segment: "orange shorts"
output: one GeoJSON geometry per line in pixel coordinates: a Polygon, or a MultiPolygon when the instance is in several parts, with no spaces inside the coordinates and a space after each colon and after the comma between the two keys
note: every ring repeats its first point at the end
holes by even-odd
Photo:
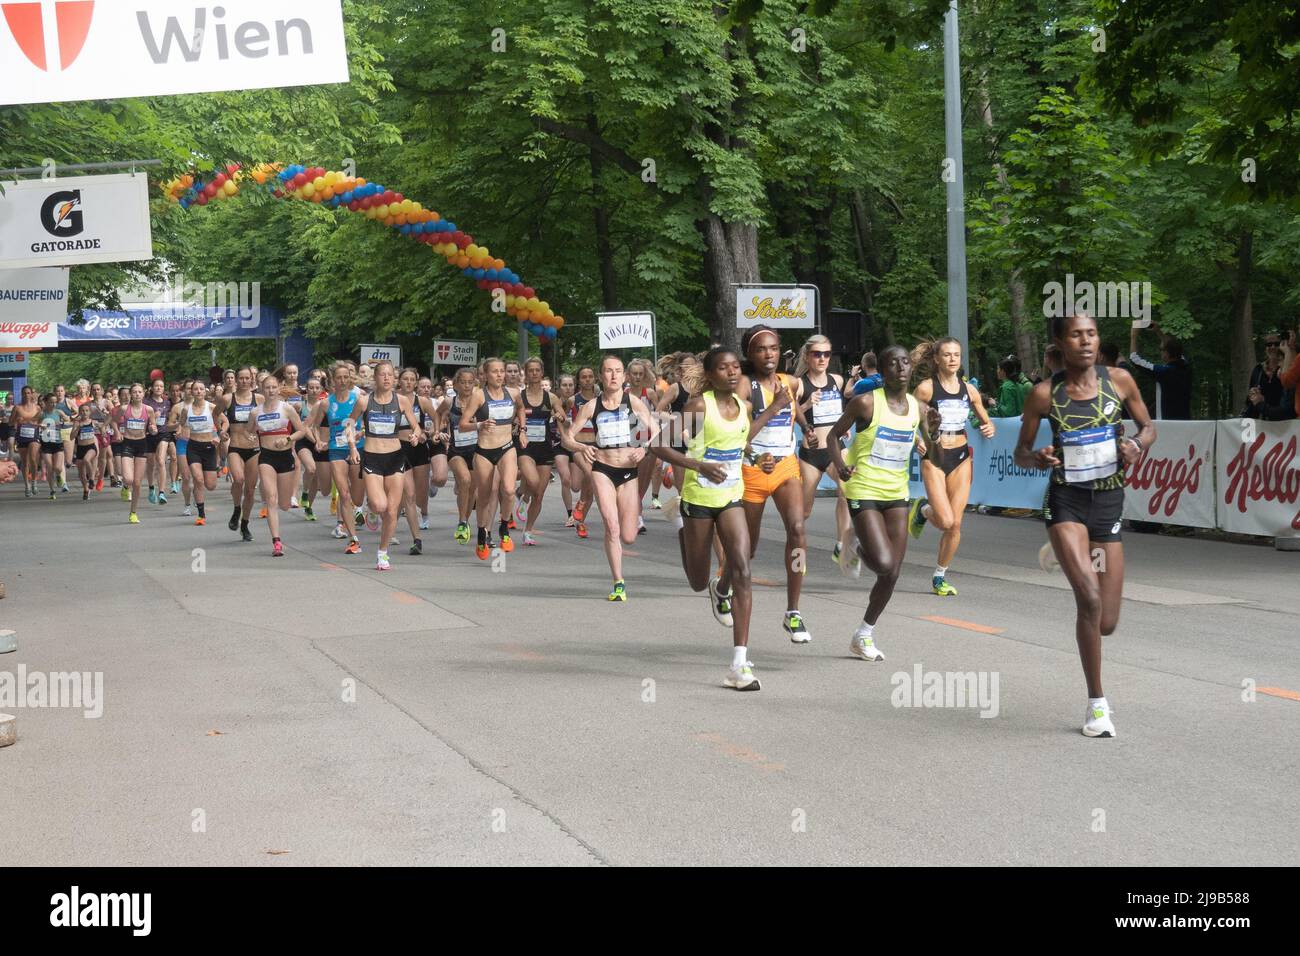
{"type": "Polygon", "coordinates": [[[792,454],[781,459],[770,474],[765,473],[758,467],[742,464],[742,474],[744,486],[743,501],[762,504],[783,484],[788,481],[802,481],[798,455],[792,454]]]}

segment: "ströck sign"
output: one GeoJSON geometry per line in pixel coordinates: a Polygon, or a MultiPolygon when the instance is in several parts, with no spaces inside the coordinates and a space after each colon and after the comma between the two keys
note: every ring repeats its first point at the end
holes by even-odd
{"type": "Polygon", "coordinates": [[[30,266],[145,260],[152,259],[147,177],[143,174],[118,174],[18,181],[6,183],[0,199],[0,270],[30,266]]]}
{"type": "Polygon", "coordinates": [[[737,328],[746,328],[761,324],[774,328],[814,328],[817,318],[817,289],[810,287],[778,287],[741,286],[737,288],[736,313],[737,328]]]}
{"type": "Polygon", "coordinates": [[[165,0],[62,0],[55,2],[0,2],[0,62],[4,67],[4,82],[0,84],[0,105],[130,97],[348,82],[349,77],[340,0],[226,0],[217,4],[178,3],[165,0]]]}

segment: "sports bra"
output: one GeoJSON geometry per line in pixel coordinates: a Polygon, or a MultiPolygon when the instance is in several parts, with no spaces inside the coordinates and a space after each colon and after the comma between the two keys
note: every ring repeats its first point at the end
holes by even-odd
{"type": "Polygon", "coordinates": [[[255,392],[254,401],[247,404],[240,403],[236,396],[232,394],[230,403],[226,409],[226,415],[231,426],[238,424],[247,425],[252,419],[253,410],[257,407],[255,392]]]}
{"type": "Polygon", "coordinates": [[[205,401],[202,413],[195,413],[192,403],[186,405],[186,425],[192,434],[204,434],[215,432],[216,428],[212,413],[212,404],[205,401]]]}
{"type": "Polygon", "coordinates": [[[625,390],[617,406],[612,410],[605,407],[603,396],[596,396],[597,408],[592,417],[593,424],[596,434],[596,447],[602,449],[611,449],[629,447],[632,443],[632,433],[638,428],[638,419],[631,407],[629,393],[625,390]]]}
{"type": "Polygon", "coordinates": [[[398,398],[398,394],[395,390],[387,403],[380,403],[371,395],[366,409],[362,415],[366,437],[381,438],[396,438],[399,430],[400,419],[404,418],[398,398]]]}
{"type": "Polygon", "coordinates": [[[503,397],[498,399],[491,398],[485,386],[483,390],[484,400],[476,412],[476,420],[481,422],[490,420],[498,424],[503,424],[513,419],[515,406],[507,388],[503,387],[503,397]]]}
{"type": "Polygon", "coordinates": [[[256,427],[259,436],[267,437],[292,434],[291,422],[285,411],[286,401],[282,399],[274,411],[267,411],[263,405],[263,410],[257,414],[256,427]]]}
{"type": "Polygon", "coordinates": [[[970,414],[971,406],[967,383],[958,378],[958,391],[950,392],[944,389],[936,374],[932,378],[932,404],[938,409],[940,416],[939,432],[949,434],[965,433],[967,420],[970,414]]]}

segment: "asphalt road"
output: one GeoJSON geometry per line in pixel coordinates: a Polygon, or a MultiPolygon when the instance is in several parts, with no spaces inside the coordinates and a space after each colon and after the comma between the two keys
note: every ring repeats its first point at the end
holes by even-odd
{"type": "Polygon", "coordinates": [[[1073,638],[1073,601],[1062,576],[1038,569],[1039,521],[970,515],[950,579],[961,595],[939,599],[927,587],[938,536],[912,542],[902,582],[875,635],[888,660],[871,665],[846,655],[870,582],[844,579],[829,557],[833,502],[822,498],[810,523],[812,558],[802,607],[814,642],[797,648],[784,637],[780,521],[769,509],[758,556],[751,656],[764,689],[743,695],[722,687],[731,638],[685,584],[671,527],[653,513],[626,566],[630,602],[611,606],[598,519],[587,542],[561,527],[558,486],[553,484],[539,547],[516,550],[499,573],[454,542],[451,488],[435,499],[423,557],[407,557],[405,528],[389,574],[374,572],[373,535],[364,535],[362,556],[345,557],[327,522],[285,518],[286,558],[272,560],[265,526],[251,546],[227,530],[229,492],[220,485],[207,528],[180,517],[180,500],[144,508],[142,525],[130,527],[115,489],[92,500],[27,501],[17,483],[0,488],[1,627],[17,631],[19,650],[0,657],[0,673],[102,672],[102,717],[71,708],[1,708],[17,715],[19,743],[0,752],[0,864],[364,864],[1072,864],[1293,864],[1300,855],[1297,730],[1300,726],[1300,556],[1260,546],[1127,534],[1127,591],[1119,631],[1105,642],[1105,682],[1119,736],[1106,741],[1080,735],[1086,696],[1073,638]],[[998,683],[996,717],[972,707],[894,707],[894,675],[972,671],[998,683]]]}

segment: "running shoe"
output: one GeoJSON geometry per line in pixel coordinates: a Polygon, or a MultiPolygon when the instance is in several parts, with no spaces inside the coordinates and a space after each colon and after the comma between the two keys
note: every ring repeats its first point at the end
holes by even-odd
{"type": "Polygon", "coordinates": [[[454,536],[455,541],[459,544],[467,544],[470,537],[470,528],[466,522],[459,522],[455,531],[454,536]]]}
{"type": "Polygon", "coordinates": [[[1085,716],[1085,722],[1082,732],[1086,737],[1103,737],[1112,738],[1116,737],[1116,730],[1111,719],[1113,712],[1108,702],[1104,702],[1097,705],[1089,704],[1085,716]]]}
{"type": "Polygon", "coordinates": [[[932,577],[932,588],[935,594],[941,596],[957,596],[958,592],[953,586],[946,581],[946,578],[939,576],[932,577]]]}
{"type": "Polygon", "coordinates": [[[122,501],[128,501],[130,497],[130,491],[128,487],[124,484],[122,484],[120,492],[120,497],[122,501]]]}
{"type": "Polygon", "coordinates": [[[267,519],[267,510],[265,506],[261,507],[258,515],[259,519],[267,519]]]}
{"type": "Polygon", "coordinates": [[[714,616],[718,623],[725,627],[734,627],[734,618],[732,612],[732,593],[728,592],[725,596],[718,591],[718,577],[711,576],[708,585],[711,607],[714,616]]]}
{"type": "Polygon", "coordinates": [[[588,538],[588,531],[584,522],[577,522],[575,526],[578,537],[584,539],[588,538]]]}
{"type": "Polygon", "coordinates": [[[573,510],[572,515],[575,524],[581,524],[585,516],[585,511],[580,500],[573,510]]]}
{"type": "Polygon", "coordinates": [[[846,578],[859,578],[861,574],[863,561],[861,547],[857,544],[854,532],[850,530],[843,541],[837,545],[838,556],[836,560],[842,574],[846,578]],[[845,544],[852,545],[852,557],[845,557],[845,544]]]}
{"type": "Polygon", "coordinates": [[[919,539],[926,523],[926,520],[922,512],[922,508],[927,502],[927,498],[914,499],[909,509],[908,522],[908,532],[914,538],[919,539]]]}
{"type": "Polygon", "coordinates": [[[314,522],[317,520],[311,507],[308,506],[304,508],[304,519],[310,522],[314,522]]]}
{"type": "Polygon", "coordinates": [[[362,527],[365,523],[365,513],[359,509],[355,511],[354,518],[354,527],[362,527]]]}
{"type": "Polygon", "coordinates": [[[193,510],[192,506],[187,504],[183,510],[182,516],[187,517],[193,516],[193,510]]]}
{"type": "Polygon", "coordinates": [[[679,497],[675,496],[662,505],[663,516],[668,520],[675,522],[680,514],[681,501],[679,497]]]}
{"type": "Polygon", "coordinates": [[[96,483],[95,489],[97,492],[103,490],[103,479],[101,476],[96,483]]]}
{"type": "Polygon", "coordinates": [[[299,500],[301,507],[305,509],[309,509],[310,505],[307,494],[305,492],[300,495],[299,500]]]}
{"type": "Polygon", "coordinates": [[[419,538],[415,538],[409,550],[409,555],[422,555],[422,540],[419,538]]]}
{"type": "Polygon", "coordinates": [[[57,496],[55,492],[53,491],[52,490],[49,496],[49,500],[56,500],[57,496]]]}
{"type": "MultiPolygon", "coordinates": [[[[30,486],[25,486],[25,498],[30,498],[34,495],[30,486]]],[[[124,494],[123,496],[123,500],[126,500],[124,494]]]]}
{"type": "Polygon", "coordinates": [[[525,531],[524,536],[524,542],[525,546],[536,546],[537,542],[534,536],[531,532],[525,531]]]}
{"type": "Polygon", "coordinates": [[[172,483],[172,487],[171,492],[174,495],[179,494],[181,491],[180,481],[175,479],[172,483]]]}
{"type": "Polygon", "coordinates": [[[151,486],[148,493],[148,502],[152,504],[157,504],[157,494],[156,490],[151,486]]]}
{"type": "Polygon", "coordinates": [[[867,634],[860,625],[851,639],[850,648],[851,655],[867,661],[883,661],[885,658],[882,652],[874,645],[873,638],[867,634]]]}
{"type": "Polygon", "coordinates": [[[372,532],[379,532],[382,520],[379,515],[371,511],[367,511],[364,516],[364,524],[367,529],[372,532]]]}
{"type": "Polygon", "coordinates": [[[429,521],[427,515],[422,515],[418,523],[419,530],[429,530],[429,521]]]}
{"type": "Polygon", "coordinates": [[[282,557],[284,553],[283,547],[281,542],[277,540],[273,544],[272,557],[282,557]]]}
{"type": "Polygon", "coordinates": [[[490,555],[490,545],[486,542],[479,542],[476,547],[476,556],[481,560],[487,560],[490,555]]]}
{"type": "Polygon", "coordinates": [[[761,684],[754,674],[752,665],[749,661],[738,667],[731,667],[728,671],[727,675],[723,682],[725,686],[742,691],[757,691],[761,689],[761,684]]]}
{"type": "Polygon", "coordinates": [[[659,498],[656,496],[652,496],[652,510],[661,510],[663,506],[662,505],[659,498]]]}
{"type": "Polygon", "coordinates": [[[625,583],[623,580],[619,580],[614,583],[613,589],[606,599],[611,602],[627,602],[627,597],[625,583]]]}
{"type": "Polygon", "coordinates": [[[140,524],[139,519],[136,513],[133,512],[129,514],[128,523],[135,524],[140,524]]]}
{"type": "Polygon", "coordinates": [[[352,538],[345,550],[344,554],[359,554],[361,550],[358,539],[352,538]]]}
{"type": "Polygon", "coordinates": [[[647,533],[643,518],[639,516],[638,521],[638,535],[643,535],[647,533]]]}
{"type": "Polygon", "coordinates": [[[504,534],[501,536],[500,547],[502,551],[508,553],[513,552],[514,548],[513,540],[509,534],[504,534]]]}
{"type": "Polygon", "coordinates": [[[388,554],[386,551],[378,551],[377,556],[377,560],[376,571],[387,571],[391,570],[388,554]]]}
{"type": "MultiPolygon", "coordinates": [[[[195,518],[194,524],[197,526],[206,526],[206,520],[204,516],[201,515],[195,518]]],[[[251,535],[250,537],[245,540],[251,540],[251,535]]]]}
{"type": "Polygon", "coordinates": [[[166,495],[161,492],[158,495],[157,503],[160,505],[165,505],[167,501],[166,495]]]}
{"type": "Polygon", "coordinates": [[[299,500],[296,497],[291,500],[291,509],[298,509],[300,506],[299,500]]]}
{"type": "Polygon", "coordinates": [[[1039,564],[1043,571],[1050,573],[1060,568],[1050,540],[1040,548],[1038,555],[1039,564]]]}
{"type": "Polygon", "coordinates": [[[812,640],[811,635],[805,625],[800,612],[796,610],[787,613],[783,621],[783,628],[790,636],[792,642],[798,644],[808,643],[812,640]]]}
{"type": "Polygon", "coordinates": [[[507,524],[507,528],[510,530],[516,530],[517,524],[515,519],[512,515],[507,524]]]}
{"type": "Polygon", "coordinates": [[[245,526],[241,526],[241,537],[244,542],[252,542],[254,539],[249,528],[245,526]]]}
{"type": "Polygon", "coordinates": [[[571,512],[570,512],[565,522],[564,527],[570,528],[575,526],[575,521],[571,512]]]}
{"type": "Polygon", "coordinates": [[[390,544],[394,545],[398,545],[401,543],[396,529],[390,538],[390,544]]]}
{"type": "MultiPolygon", "coordinates": [[[[515,511],[515,517],[518,523],[526,523],[527,502],[521,499],[517,504],[515,511]]],[[[514,524],[512,523],[511,527],[514,528],[514,524]]]]}
{"type": "Polygon", "coordinates": [[[663,476],[663,481],[665,485],[672,485],[674,482],[674,475],[673,468],[670,464],[664,467],[663,476]]]}
{"type": "Polygon", "coordinates": [[[348,536],[342,524],[336,524],[336,525],[332,532],[332,537],[336,539],[343,539],[348,536]]]}
{"type": "Polygon", "coordinates": [[[238,531],[240,526],[240,512],[237,508],[228,522],[228,529],[232,531],[238,531]]]}
{"type": "Polygon", "coordinates": [[[833,562],[838,565],[840,561],[842,549],[841,543],[837,541],[833,548],[831,557],[833,562]]]}
{"type": "Polygon", "coordinates": [[[88,500],[89,496],[89,489],[83,489],[83,501],[88,500]]]}
{"type": "Polygon", "coordinates": [[[70,493],[70,488],[65,482],[60,489],[60,493],[65,494],[70,493]]]}

